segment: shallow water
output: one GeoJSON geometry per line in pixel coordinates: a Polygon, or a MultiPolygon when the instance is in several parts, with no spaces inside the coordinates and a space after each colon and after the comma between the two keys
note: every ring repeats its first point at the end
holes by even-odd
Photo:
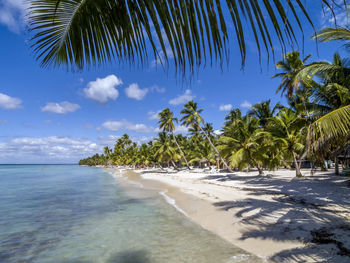
{"type": "MultiPolygon", "coordinates": [[[[62,263],[161,263],[189,262],[202,263],[256,262],[257,259],[253,257],[193,223],[166,202],[160,194],[131,195],[108,172],[98,168],[81,167],[73,165],[0,165],[0,263],[17,263],[26,262],[45,263],[49,262],[62,263]]],[[[136,192],[143,190],[135,186],[136,192]]]]}

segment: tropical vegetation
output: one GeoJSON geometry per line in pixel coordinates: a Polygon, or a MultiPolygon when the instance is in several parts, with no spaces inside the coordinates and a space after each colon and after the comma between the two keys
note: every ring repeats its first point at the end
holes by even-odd
{"type": "MultiPolygon", "coordinates": [[[[224,168],[228,170],[258,169],[260,175],[264,175],[264,170],[283,167],[294,169],[298,178],[302,176],[301,170],[302,164],[309,163],[314,170],[317,166],[323,169],[327,169],[325,160],[334,160],[338,169],[339,155],[345,155],[350,144],[350,60],[335,53],[332,62],[320,61],[308,63],[310,56],[302,59],[298,50],[287,54],[275,66],[282,71],[272,77],[281,79],[281,83],[277,89],[277,93],[285,94],[287,101],[287,105],[276,104],[272,105],[270,99],[253,105],[245,115],[238,109],[232,109],[226,116],[221,130],[214,132],[212,125],[205,122],[202,116],[203,109],[199,108],[197,102],[191,101],[186,103],[180,113],[180,120],[182,125],[188,127],[188,135],[176,134],[175,124],[179,121],[168,108],[159,113],[159,127],[162,132],[153,140],[146,144],[138,145],[132,142],[128,136],[124,135],[117,141],[113,152],[107,146],[102,155],[96,155],[80,161],[80,164],[92,165],[101,164],[129,165],[141,167],[157,166],[161,168],[172,166],[176,169],[182,167],[190,169],[190,165],[195,166],[224,168]]],[[[345,41],[345,48],[349,48],[350,32],[347,28],[335,29],[323,29],[319,34],[320,39],[324,41],[337,40],[345,41]]],[[[343,162],[343,166],[348,163],[343,162]]]]}
{"type": "MultiPolygon", "coordinates": [[[[107,0],[31,0],[28,17],[29,29],[32,35],[31,39],[31,47],[42,66],[66,66],[76,69],[109,63],[113,61],[121,62],[126,60],[132,63],[138,62],[142,64],[147,64],[150,55],[165,65],[172,57],[176,68],[183,72],[189,68],[191,72],[198,66],[211,63],[215,60],[222,64],[228,61],[229,48],[235,46],[239,50],[244,66],[247,50],[247,34],[253,36],[260,59],[263,51],[266,55],[274,54],[276,39],[284,54],[287,47],[297,44],[307,25],[314,27],[313,19],[306,6],[311,3],[313,7],[317,4],[320,8],[328,8],[334,15],[333,8],[339,7],[339,0],[314,0],[304,1],[276,0],[272,1],[232,0],[221,1],[217,0],[141,0],[135,1],[107,0]]],[[[347,5],[345,0],[340,5],[347,5]]]]}

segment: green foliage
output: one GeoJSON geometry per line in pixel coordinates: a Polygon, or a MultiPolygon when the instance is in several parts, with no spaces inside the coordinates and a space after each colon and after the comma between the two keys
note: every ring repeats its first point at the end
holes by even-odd
{"type": "MultiPolygon", "coordinates": [[[[277,38],[284,52],[287,44],[298,44],[296,32],[303,32],[304,25],[302,20],[306,20],[313,28],[313,23],[302,1],[279,0],[269,1],[204,0],[200,1],[190,0],[140,0],[136,1],[106,0],[32,0],[28,19],[29,29],[33,35],[31,39],[31,47],[43,66],[67,66],[80,69],[87,66],[105,64],[115,60],[120,61],[126,60],[132,63],[138,59],[142,64],[147,63],[150,54],[166,65],[169,57],[173,57],[176,68],[184,72],[188,66],[191,72],[196,66],[217,60],[222,64],[226,60],[229,49],[233,44],[229,42],[232,34],[236,40],[241,56],[243,65],[246,57],[246,35],[248,30],[253,33],[260,59],[263,50],[269,55],[274,49],[272,39],[277,38]],[[234,30],[230,31],[231,23],[234,30]],[[292,27],[293,21],[297,26],[292,27]]],[[[332,9],[332,4],[336,0],[319,0],[323,5],[332,9]]]]}

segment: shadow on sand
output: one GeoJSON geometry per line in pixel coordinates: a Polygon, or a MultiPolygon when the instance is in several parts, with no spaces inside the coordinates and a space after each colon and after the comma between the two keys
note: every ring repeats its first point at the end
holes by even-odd
{"type": "Polygon", "coordinates": [[[350,262],[350,243],[348,239],[350,235],[349,210],[350,204],[348,178],[335,176],[314,176],[309,178],[295,179],[267,176],[237,176],[231,174],[227,176],[215,175],[206,177],[202,180],[213,181],[217,183],[231,181],[245,181],[239,189],[248,192],[249,197],[243,200],[233,201],[217,202],[213,205],[224,210],[235,209],[235,215],[242,218],[242,222],[253,227],[242,235],[242,240],[250,238],[270,239],[282,242],[291,241],[301,241],[307,245],[304,247],[283,251],[275,255],[271,259],[276,262],[350,262]],[[260,195],[269,195],[269,198],[260,199],[260,195]]]}

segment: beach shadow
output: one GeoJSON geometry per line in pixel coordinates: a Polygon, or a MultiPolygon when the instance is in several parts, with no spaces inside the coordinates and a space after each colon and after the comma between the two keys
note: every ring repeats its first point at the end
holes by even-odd
{"type": "MultiPolygon", "coordinates": [[[[248,198],[241,200],[234,200],[214,203],[214,206],[226,211],[233,209],[235,216],[242,218],[242,223],[246,225],[248,230],[243,233],[241,239],[245,240],[251,238],[268,239],[280,242],[298,241],[306,244],[305,247],[283,251],[273,256],[272,261],[279,262],[350,262],[350,244],[347,240],[350,235],[350,225],[349,221],[350,215],[350,206],[348,182],[346,177],[330,176],[316,176],[307,178],[288,180],[277,177],[267,177],[253,178],[249,176],[246,186],[242,190],[247,190],[248,198]],[[268,195],[268,198],[261,199],[261,195],[268,195]]],[[[236,180],[244,180],[241,176],[236,180]]]]}

